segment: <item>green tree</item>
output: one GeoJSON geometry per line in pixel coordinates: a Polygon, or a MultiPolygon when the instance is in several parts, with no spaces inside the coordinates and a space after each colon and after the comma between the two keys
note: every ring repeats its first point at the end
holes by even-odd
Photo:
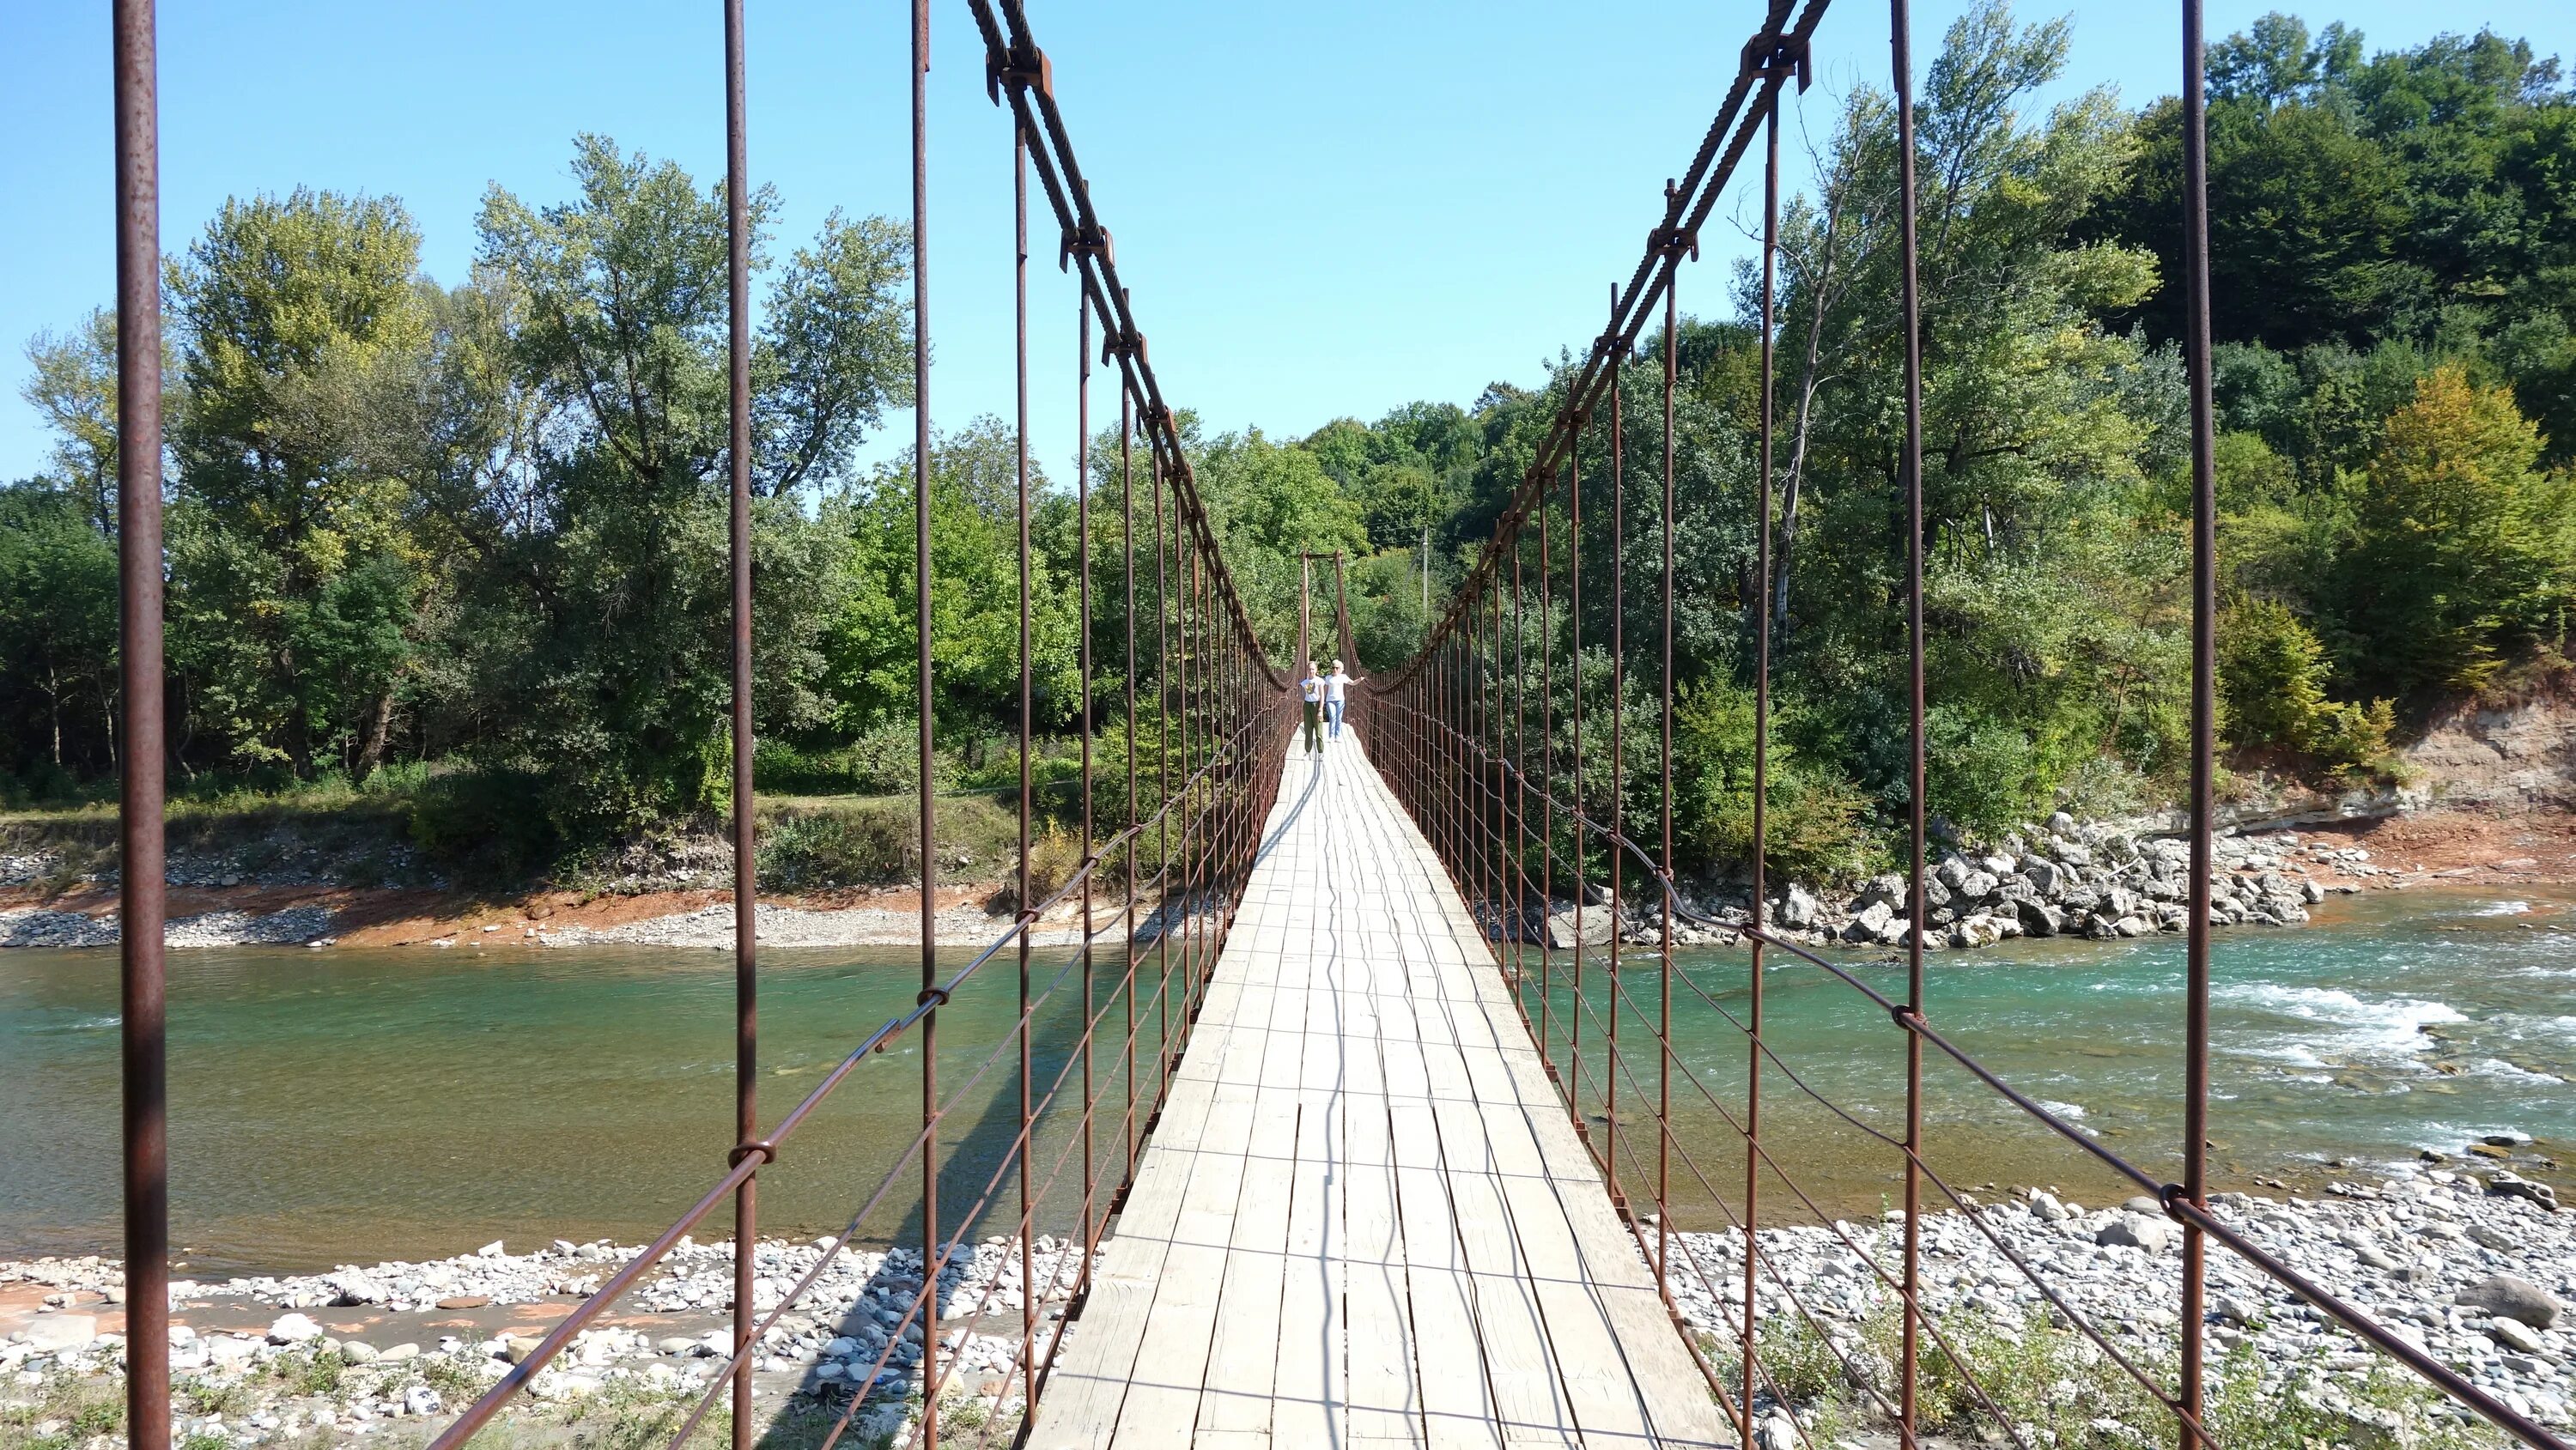
{"type": "Polygon", "coordinates": [[[90,516],[93,500],[84,486],[31,480],[0,489],[0,721],[8,722],[6,747],[0,747],[0,771],[42,777],[55,788],[69,783],[75,768],[112,768],[117,750],[112,712],[117,695],[119,579],[115,545],[90,516]]]}
{"type": "Polygon", "coordinates": [[[114,533],[116,524],[118,467],[117,320],[113,310],[96,309],[68,334],[39,333],[26,347],[31,373],[20,392],[55,435],[51,458],[53,477],[80,501],[84,514],[100,533],[114,533]]]}
{"type": "Polygon", "coordinates": [[[2392,693],[2417,694],[2432,688],[2476,689],[2493,679],[2514,647],[2562,630],[2575,563],[2568,480],[2536,471],[2542,440],[2504,389],[2475,386],[2458,366],[2443,366],[2421,381],[2414,401],[2389,417],[2358,508],[2359,535],[2343,571],[2344,623],[2353,636],[2352,671],[2357,680],[2392,693]]]}
{"type": "Polygon", "coordinates": [[[285,762],[302,776],[336,753],[349,763],[380,752],[384,707],[405,650],[399,625],[389,640],[382,623],[412,616],[422,559],[407,531],[405,483],[370,466],[362,448],[380,379],[408,366],[429,339],[414,287],[419,236],[399,202],[300,189],[287,196],[228,201],[171,276],[185,398],[171,433],[180,482],[171,518],[173,660],[191,679],[235,757],[244,763],[285,762]]]}
{"type": "MultiPolygon", "coordinates": [[[[483,535],[495,600],[479,611],[478,630],[505,646],[483,652],[478,690],[497,725],[478,745],[489,763],[541,772],[558,827],[575,840],[725,804],[725,713],[729,690],[724,484],[728,435],[725,202],[719,187],[702,191],[678,165],[620,152],[606,137],[581,136],[574,146],[575,199],[538,209],[495,187],[481,213],[482,318],[465,318],[455,370],[471,383],[481,357],[499,357],[518,381],[483,391],[524,398],[533,427],[512,442],[510,467],[467,467],[444,513],[483,535]]],[[[893,300],[903,273],[900,229],[835,216],[774,284],[754,365],[758,433],[772,448],[754,463],[764,490],[781,494],[841,476],[860,437],[904,391],[897,363],[909,341],[893,300]]],[[[759,511],[755,578],[759,633],[779,664],[763,694],[777,729],[829,708],[819,694],[776,677],[821,669],[847,553],[822,524],[789,507],[759,511]]],[[[750,200],[754,229],[765,226],[775,202],[766,190],[750,200]]]]}

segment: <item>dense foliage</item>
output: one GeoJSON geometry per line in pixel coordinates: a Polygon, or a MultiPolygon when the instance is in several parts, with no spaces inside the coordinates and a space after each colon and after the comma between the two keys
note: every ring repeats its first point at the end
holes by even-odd
{"type": "MultiPolygon", "coordinates": [[[[397,758],[430,765],[423,835],[526,841],[528,855],[726,808],[724,199],[678,169],[581,137],[570,196],[542,206],[493,190],[472,276],[446,288],[421,275],[415,227],[397,201],[302,191],[230,203],[171,270],[170,544],[173,761],[186,774],[365,777],[397,758]]],[[[2385,771],[2390,743],[2430,709],[2559,661],[2576,574],[2576,104],[2553,61],[2489,32],[2368,56],[2358,33],[2273,15],[2213,48],[2211,136],[2225,731],[2240,763],[2321,777],[2385,771]]],[[[2057,805],[2119,810],[2170,795],[2187,735],[2188,417],[2178,342],[2178,108],[2091,92],[2040,108],[2066,57],[2066,22],[2025,26],[1991,2],[1952,26],[1918,100],[1933,811],[1969,831],[1994,831],[2057,805]]],[[[1775,588],[1755,587],[1758,275],[1720,276],[1675,339],[1674,811],[1686,854],[1722,868],[1750,852],[1751,635],[1766,610],[1775,636],[1774,861],[1806,876],[1865,870],[1905,804],[1895,115],[1865,86],[1813,123],[1815,187],[1785,207],[1777,318],[1775,588]]],[[[911,459],[860,471],[853,450],[909,387],[903,228],[835,214],[805,247],[757,257],[768,288],[754,369],[763,786],[886,793],[914,790],[911,459]]],[[[1571,358],[1542,383],[1331,423],[1302,439],[1184,430],[1203,498],[1272,658],[1294,651],[1302,552],[1343,554],[1362,674],[1398,667],[1492,531],[1568,386],[1571,358]]],[[[0,784],[57,795],[114,769],[114,318],[36,339],[28,395],[59,439],[48,471],[0,494],[0,784]]],[[[1561,760],[1581,679],[1586,795],[1648,825],[1659,811],[1660,658],[1634,650],[1616,703],[1604,643],[1662,637],[1662,337],[1622,363],[1618,397],[1581,443],[1581,614],[1570,608],[1571,499],[1551,501],[1554,578],[1542,602],[1533,536],[1514,624],[1530,672],[1552,657],[1561,760]],[[1618,788],[1605,749],[1615,719],[1630,752],[1618,788]],[[1625,506],[1612,506],[1613,418],[1625,506]]],[[[983,418],[939,435],[932,460],[938,657],[943,787],[1002,778],[982,744],[1017,724],[1020,458],[1005,424],[983,418]]],[[[1153,719],[1122,720],[1126,681],[1156,675],[1150,497],[1138,489],[1139,653],[1127,654],[1125,509],[1114,434],[1090,453],[1093,677],[1081,675],[1077,495],[1029,465],[1031,645],[1041,729],[1155,740],[1153,719]]]]}

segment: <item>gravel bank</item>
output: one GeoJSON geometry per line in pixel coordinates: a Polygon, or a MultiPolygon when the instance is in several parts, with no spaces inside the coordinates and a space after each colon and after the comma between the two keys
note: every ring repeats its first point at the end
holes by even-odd
{"type": "MultiPolygon", "coordinates": [[[[2336,1183],[2318,1200],[2217,1194],[2213,1207],[2257,1244],[2545,1425],[2576,1426],[2576,1328],[2559,1307],[2576,1296],[2576,1217],[2543,1206],[2549,1192],[2503,1171],[2487,1177],[2436,1169],[2420,1176],[2374,1183],[2336,1183]]],[[[2179,1230],[2145,1198],[2107,1209],[2060,1202],[2047,1192],[2027,1191],[2013,1200],[1981,1206],[1976,1223],[1956,1212],[1926,1219],[1922,1270],[1926,1304],[1956,1329],[1981,1323],[2016,1333],[2036,1316],[2070,1327],[1993,1240],[2028,1262],[2070,1306],[2141,1367],[2169,1367],[2175,1353],[2181,1271],[2179,1230]]],[[[2241,1349],[2257,1357],[2263,1398],[2306,1403],[2346,1420],[2363,1443],[2373,1443],[2366,1425],[2384,1415],[2363,1391],[2383,1358],[2230,1253],[2213,1247],[2209,1262],[2209,1334],[2213,1363],[2241,1349]]],[[[1845,1240],[1894,1274],[1901,1259],[1901,1216],[1888,1222],[1764,1230],[1759,1245],[1772,1274],[1759,1282],[1766,1313],[1789,1313],[1779,1280],[1824,1324],[1823,1337],[1864,1366],[1873,1364],[1871,1326],[1894,1314],[1896,1299],[1845,1240]]],[[[1672,1275],[1685,1320],[1729,1343],[1741,1315],[1741,1237],[1692,1233],[1672,1275]],[[1718,1289],[1714,1299],[1687,1264],[1693,1257],[1718,1289]]],[[[1791,1406],[1809,1426],[1827,1417],[1822,1404],[1807,1400],[1791,1406]]],[[[2137,1424],[2144,1444],[2170,1433],[2169,1424],[2137,1424]]],[[[2097,1352],[2067,1337],[2068,1352],[2090,1364],[2097,1352]]]]}
{"type": "MultiPolygon", "coordinates": [[[[451,1416],[468,1393],[499,1377],[569,1305],[637,1250],[560,1241],[520,1255],[497,1243],[452,1259],[173,1286],[185,1433],[218,1436],[228,1445],[356,1443],[391,1424],[451,1416]]],[[[2508,1172],[2480,1176],[2437,1169],[2415,1178],[2334,1185],[2318,1200],[2219,1195],[2219,1211],[2262,1245],[2543,1422],[2568,1427],[2576,1341],[2558,1306],[2576,1292],[2576,1222],[2508,1172]]],[[[2180,1271],[2178,1235],[2142,1202],[2098,1210],[2031,1191],[1965,1214],[1930,1215],[1925,1224],[1925,1301],[1951,1331],[2032,1325],[2053,1312],[1978,1224],[2028,1262],[2111,1343],[2147,1367],[2171,1362],[2180,1271]]],[[[552,1425],[683,1400],[705,1385],[720,1361],[734,1273],[731,1245],[684,1242],[612,1316],[537,1380],[523,1414],[552,1425]]],[[[918,1254],[854,1249],[836,1256],[807,1298],[762,1341],[755,1376],[771,1416],[835,1413],[893,1340],[876,1403],[858,1416],[862,1436],[900,1430],[921,1347],[899,1324],[922,1284],[918,1254]]],[[[0,1265],[0,1415],[36,1413],[119,1371],[122,1277],[114,1262],[88,1257],[0,1265]]],[[[2218,1251],[2209,1271],[2213,1359],[2242,1349],[2260,1364],[2261,1394],[2339,1414],[2366,1443],[2387,1414],[2367,1390],[2377,1358],[2285,1292],[2218,1251]]],[[[1823,1337],[1864,1365],[1894,1303],[1844,1239],[1893,1269],[1900,1232],[1892,1222],[1764,1230],[1766,1322],[1792,1325],[1779,1279],[1823,1322],[1823,1337]]],[[[1003,1375],[1017,1354],[1021,1307],[1029,1295],[1012,1241],[989,1237],[942,1279],[942,1325],[957,1364],[948,1392],[1006,1418],[1017,1402],[1003,1375]]],[[[1685,1233],[1673,1280],[1684,1319],[1724,1353],[1740,1313],[1740,1238],[1685,1233]],[[1686,1265],[1694,1259],[1718,1288],[1713,1297],[1686,1265]]],[[[1042,1356],[1081,1260],[1074,1246],[1043,1237],[1032,1246],[1042,1356]]],[[[755,1305],[773,1308],[832,1242],[761,1244],[755,1305]]],[[[1785,1412],[1875,1445],[1882,1434],[1795,1396],[1785,1412]]],[[[2155,1443],[2169,1426],[2103,1427],[2103,1443],[2155,1443]]],[[[1795,1432],[1770,1424],[1765,1438],[1793,1444],[1795,1432]]]]}

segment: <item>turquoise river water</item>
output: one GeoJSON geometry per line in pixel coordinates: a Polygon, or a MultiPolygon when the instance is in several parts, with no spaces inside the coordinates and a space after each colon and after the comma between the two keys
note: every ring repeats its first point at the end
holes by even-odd
{"type": "MultiPolygon", "coordinates": [[[[732,1113],[732,967],[724,953],[637,948],[417,950],[188,950],[170,954],[171,1196],[185,1273],[214,1274],[463,1252],[485,1241],[648,1237],[721,1173],[732,1113]]],[[[2543,1155],[2576,1150],[2576,895],[2417,891],[2335,900],[2304,930],[2221,933],[2215,955],[2213,1161],[2221,1178],[2354,1176],[2507,1129],[2532,1135],[2543,1155]]],[[[2162,938],[2136,943],[2022,943],[1930,961],[1930,1018],[1955,1040],[2153,1175],[2176,1172],[2182,1074],[2182,944],[2162,938]]],[[[0,952],[0,1254],[114,1251],[118,1236],[116,956],[112,951],[0,952]]],[[[837,1229],[919,1127],[919,1040],[865,1062],[763,1176],[763,1231],[804,1235],[837,1229]]],[[[910,1004],[918,953],[892,948],[767,952],[761,1001],[764,1122],[775,1118],[871,1027],[910,1004]]],[[[1892,1133],[1902,1111],[1902,1039],[1881,1011],[1811,967],[1775,958],[1766,975],[1766,1037],[1811,1088],[1892,1133]]],[[[975,1200],[1016,1128],[1017,1047],[971,1081],[1016,1011],[1015,963],[989,965],[941,1018],[941,1074],[965,1092],[944,1123],[943,1203],[975,1200]]],[[[1699,1178],[1736,1195],[1744,1169],[1711,1098],[1742,1111],[1747,1043],[1719,1011],[1679,984],[1673,1002],[1675,1150],[1667,1163],[1677,1219],[1713,1222],[1699,1178]]],[[[2047,1183],[2089,1196],[2114,1191],[2101,1173],[1937,1056],[1926,1067],[1929,1159],[1953,1184],[2047,1183]]],[[[1652,953],[1632,953],[1620,1010],[1624,1071],[1605,1062],[1606,972],[1590,970],[1581,1068],[1562,1044],[1572,996],[1560,986],[1550,1007],[1564,1069],[1582,1086],[1596,1142],[1618,1125],[1620,1171],[1633,1198],[1657,1172],[1655,1139],[1636,1097],[1658,1091],[1652,953]],[[1618,1079],[1615,1109],[1598,1101],[1604,1076],[1618,1079]]],[[[1899,1192],[1894,1155],[1825,1112],[1776,1069],[1764,1079],[1765,1141],[1772,1159],[1829,1212],[1872,1210],[1899,1192]]],[[[1111,1007],[1092,1066],[1107,1101],[1093,1131],[1104,1164],[1120,1154],[1124,1009],[1111,1007]]],[[[1074,1063],[1080,979],[1067,976],[1043,1015],[1034,1058],[1040,1084],[1074,1063]]],[[[1739,1019],[1749,996],[1741,950],[1687,954],[1681,969],[1739,1019]]],[[[1040,1138],[1043,1163],[1072,1143],[1079,1116],[1060,1109],[1040,1138]]],[[[916,1200],[910,1180],[866,1232],[899,1233],[916,1200]]],[[[1149,975],[1142,988],[1138,1057],[1153,1061],[1158,1022],[1149,975]]],[[[1855,970],[1894,996],[1902,971],[1855,955],[1855,970]]],[[[1067,964],[1059,951],[1034,964],[1040,989],[1067,964]]],[[[1786,1187],[1766,1177],[1765,1204],[1790,1206],[1786,1187]]],[[[1047,1203],[1069,1202],[1076,1159],[1047,1203]]]]}

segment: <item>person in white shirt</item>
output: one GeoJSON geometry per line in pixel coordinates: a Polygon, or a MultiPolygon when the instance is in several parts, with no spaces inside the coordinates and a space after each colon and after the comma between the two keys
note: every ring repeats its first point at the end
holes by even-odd
{"type": "Polygon", "coordinates": [[[1343,661],[1338,658],[1332,661],[1332,673],[1323,680],[1325,708],[1332,739],[1338,740],[1347,701],[1346,688],[1361,681],[1348,674],[1343,661]]]}
{"type": "Polygon", "coordinates": [[[1304,678],[1300,681],[1303,704],[1303,726],[1306,754],[1320,753],[1323,747],[1319,729],[1320,719],[1328,683],[1320,674],[1313,659],[1306,662],[1304,678]]]}

